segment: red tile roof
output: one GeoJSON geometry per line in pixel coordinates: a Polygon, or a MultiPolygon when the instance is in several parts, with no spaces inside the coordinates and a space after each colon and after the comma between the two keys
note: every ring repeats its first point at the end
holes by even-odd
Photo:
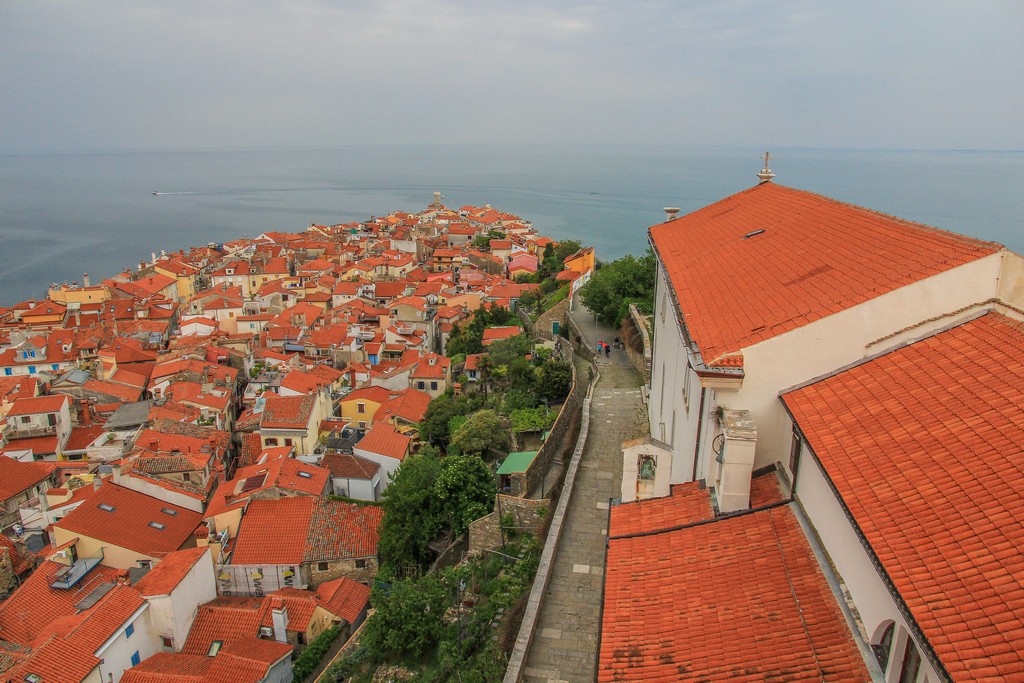
{"type": "Polygon", "coordinates": [[[120,679],[122,683],[203,683],[207,680],[206,675],[215,658],[208,657],[205,652],[201,655],[189,655],[180,653],[158,652],[144,660],[139,664],[125,671],[120,679]]]}
{"type": "Polygon", "coordinates": [[[1024,673],[1024,653],[1019,646],[1024,615],[1024,530],[1019,519],[1024,506],[1024,324],[992,313],[782,396],[811,447],[928,640],[953,679],[999,678],[1024,673]]]}
{"type": "MultiPolygon", "coordinates": [[[[0,456],[0,503],[10,499],[38,484],[49,477],[53,470],[51,466],[41,463],[16,461],[11,458],[0,456]]],[[[18,440],[7,445],[8,450],[20,450],[20,443],[25,440],[18,440]]]]}
{"type": "Polygon", "coordinates": [[[381,405],[374,415],[374,421],[388,420],[392,418],[399,418],[412,423],[419,423],[424,419],[427,408],[431,400],[430,394],[419,390],[410,388],[404,390],[393,396],[381,405]]]}
{"type": "Polygon", "coordinates": [[[345,577],[321,583],[316,590],[317,598],[327,606],[329,610],[341,617],[351,624],[355,623],[362,611],[366,608],[370,595],[370,587],[345,577]]]}
{"type": "MultiPolygon", "coordinates": [[[[609,539],[598,675],[598,681],[728,681],[733,682],[790,681],[863,681],[871,680],[843,616],[794,515],[786,506],[644,536],[609,539]]],[[[635,504],[631,503],[613,508],[612,517],[635,504]]]]}
{"type": "Polygon", "coordinates": [[[713,518],[714,514],[707,490],[694,482],[676,485],[671,487],[671,495],[660,498],[654,498],[633,502],[616,507],[610,517],[609,532],[610,537],[652,532],[713,518]]]}
{"type": "Polygon", "coordinates": [[[209,547],[205,546],[172,552],[154,566],[134,587],[144,596],[150,596],[169,595],[200,561],[212,562],[209,555],[209,547]]]}
{"type": "Polygon", "coordinates": [[[303,561],[307,532],[316,501],[311,495],[271,500],[252,500],[245,512],[239,527],[231,560],[231,564],[266,564],[297,565],[303,561]]]}
{"type": "Polygon", "coordinates": [[[493,327],[484,329],[483,332],[482,342],[485,347],[496,341],[509,338],[517,335],[523,332],[522,328],[517,326],[503,326],[501,327],[493,327]]]}
{"type": "Polygon", "coordinates": [[[160,557],[180,548],[189,540],[202,519],[201,514],[112,483],[105,483],[91,498],[54,525],[59,528],[64,529],[73,534],[85,536],[152,557],[160,557]],[[114,508],[110,511],[100,508],[101,505],[114,508]],[[161,529],[150,524],[159,524],[161,529]]]}
{"type": "Polygon", "coordinates": [[[218,640],[226,646],[242,638],[258,637],[259,628],[270,608],[269,600],[259,597],[224,596],[215,599],[198,607],[194,623],[181,650],[182,654],[206,656],[213,641],[218,640]]]}
{"type": "Polygon", "coordinates": [[[383,513],[379,506],[344,503],[323,498],[305,496],[284,498],[276,500],[253,500],[247,508],[239,529],[230,563],[239,565],[256,564],[296,565],[304,562],[376,556],[378,529],[383,513]]]}
{"type": "MultiPolygon", "coordinates": [[[[299,493],[311,496],[317,496],[323,494],[327,487],[330,471],[324,467],[308,464],[289,457],[271,459],[264,463],[238,468],[233,479],[221,484],[213,496],[205,513],[206,518],[217,515],[241,505],[255,494],[275,487],[284,490],[285,494],[299,493]]],[[[290,451],[293,447],[281,447],[290,451]]]]}
{"type": "Polygon", "coordinates": [[[49,586],[58,571],[66,566],[49,560],[42,563],[7,600],[0,604],[0,639],[26,644],[30,643],[46,633],[51,623],[58,619],[75,615],[78,611],[75,607],[85,595],[102,583],[115,582],[119,570],[101,565],[96,566],[76,585],[74,590],[53,589],[49,586]]]}
{"type": "Polygon", "coordinates": [[[375,422],[373,426],[359,442],[355,445],[355,449],[369,453],[378,454],[402,461],[408,454],[412,438],[400,433],[391,424],[384,422],[375,422]]]}
{"type": "Polygon", "coordinates": [[[371,479],[379,472],[380,465],[373,461],[358,456],[333,452],[325,454],[321,462],[321,466],[328,469],[333,477],[357,479],[371,479]]]}
{"type": "Polygon", "coordinates": [[[305,429],[308,425],[316,399],[316,395],[290,396],[281,396],[271,393],[267,398],[260,422],[261,428],[305,429]]]}
{"type": "Polygon", "coordinates": [[[69,397],[65,395],[60,394],[58,395],[19,398],[15,400],[12,406],[7,413],[7,417],[14,416],[29,415],[51,413],[57,413],[61,411],[65,403],[70,403],[69,397]]]}
{"type": "Polygon", "coordinates": [[[680,218],[650,227],[650,239],[668,274],[687,325],[708,365],[715,365],[718,358],[917,281],[998,251],[1000,246],[882,214],[825,197],[765,182],[680,218]]]}

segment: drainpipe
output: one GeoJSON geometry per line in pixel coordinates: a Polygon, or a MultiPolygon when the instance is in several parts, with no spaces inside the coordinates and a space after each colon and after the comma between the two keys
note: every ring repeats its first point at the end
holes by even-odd
{"type": "Polygon", "coordinates": [[[691,481],[697,481],[697,476],[698,464],[700,456],[703,433],[703,426],[705,418],[705,407],[708,388],[702,387],[699,405],[699,410],[697,430],[697,437],[694,451],[693,462],[693,467],[691,481]]]}

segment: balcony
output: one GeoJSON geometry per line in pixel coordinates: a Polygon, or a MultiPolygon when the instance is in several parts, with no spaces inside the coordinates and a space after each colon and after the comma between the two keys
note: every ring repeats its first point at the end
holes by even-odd
{"type": "Polygon", "coordinates": [[[51,588],[66,590],[71,588],[84,578],[92,568],[99,564],[103,558],[102,548],[99,553],[90,557],[75,561],[72,565],[61,568],[53,577],[50,584],[51,588]]]}
{"type": "Polygon", "coordinates": [[[49,436],[57,434],[57,426],[21,425],[12,426],[9,422],[3,431],[5,436],[9,439],[27,438],[49,436]]]}

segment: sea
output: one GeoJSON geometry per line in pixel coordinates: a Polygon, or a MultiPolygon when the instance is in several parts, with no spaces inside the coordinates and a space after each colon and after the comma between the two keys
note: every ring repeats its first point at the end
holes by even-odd
{"type": "MultiPolygon", "coordinates": [[[[274,231],[300,231],[312,224],[333,224],[362,220],[400,210],[415,212],[425,208],[438,190],[449,207],[490,205],[530,220],[538,231],[558,240],[573,239],[595,247],[599,259],[606,261],[646,251],[646,228],[664,219],[663,207],[679,207],[683,215],[755,184],[766,150],[740,147],[488,145],[422,145],[167,151],[129,151],[52,154],[0,154],[0,306],[43,296],[50,283],[81,282],[86,272],[93,283],[160,253],[274,231]]],[[[783,148],[769,150],[775,181],[897,216],[1003,244],[1024,254],[1024,151],[939,151],[783,148]]]]}

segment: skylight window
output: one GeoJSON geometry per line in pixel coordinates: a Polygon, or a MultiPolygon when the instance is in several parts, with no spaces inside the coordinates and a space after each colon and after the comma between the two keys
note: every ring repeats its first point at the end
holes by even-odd
{"type": "Polygon", "coordinates": [[[208,652],[208,656],[212,657],[217,655],[223,645],[223,641],[219,640],[214,640],[211,644],[208,652]]]}
{"type": "Polygon", "coordinates": [[[298,474],[299,477],[307,478],[307,479],[312,477],[312,473],[305,471],[299,471],[298,474]]]}
{"type": "Polygon", "coordinates": [[[169,508],[163,507],[165,508],[161,508],[161,512],[168,515],[172,516],[176,516],[177,512],[177,511],[169,508]]]}
{"type": "Polygon", "coordinates": [[[165,525],[158,522],[151,521],[147,525],[158,530],[163,530],[165,529],[165,525]]]}
{"type": "Polygon", "coordinates": [[[96,506],[101,510],[108,512],[113,512],[115,509],[115,507],[105,503],[101,503],[96,506]]]}

